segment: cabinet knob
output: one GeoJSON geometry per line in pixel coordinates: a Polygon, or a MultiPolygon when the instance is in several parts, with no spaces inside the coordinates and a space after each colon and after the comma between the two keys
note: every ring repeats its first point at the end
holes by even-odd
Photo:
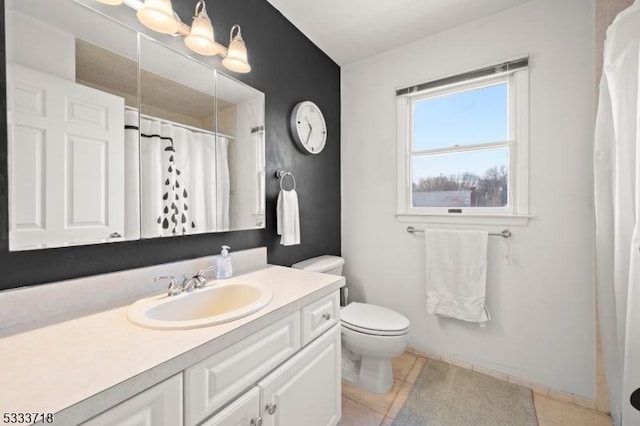
{"type": "Polygon", "coordinates": [[[250,424],[252,426],[262,426],[263,421],[261,417],[256,417],[258,418],[252,418],[250,424]]]}
{"type": "Polygon", "coordinates": [[[265,406],[265,408],[266,412],[271,415],[272,415],[276,412],[277,406],[275,403],[271,403],[265,406]]]}
{"type": "Polygon", "coordinates": [[[331,318],[331,314],[329,313],[324,313],[322,316],[322,318],[326,320],[330,320],[331,318]]]}
{"type": "Polygon", "coordinates": [[[122,235],[117,232],[115,232],[111,234],[110,233],[109,238],[122,238],[122,235]]]}

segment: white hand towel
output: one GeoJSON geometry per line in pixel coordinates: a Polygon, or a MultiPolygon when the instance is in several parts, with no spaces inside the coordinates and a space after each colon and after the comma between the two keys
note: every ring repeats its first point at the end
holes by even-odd
{"type": "Polygon", "coordinates": [[[425,230],[426,280],[427,299],[426,303],[427,313],[447,316],[471,322],[478,322],[482,325],[491,318],[485,305],[488,232],[482,231],[425,230]]]}
{"type": "Polygon", "coordinates": [[[281,190],[278,197],[277,204],[277,234],[281,236],[281,244],[287,246],[300,244],[300,234],[299,215],[298,198],[295,190],[285,191],[287,190],[281,190]]]}

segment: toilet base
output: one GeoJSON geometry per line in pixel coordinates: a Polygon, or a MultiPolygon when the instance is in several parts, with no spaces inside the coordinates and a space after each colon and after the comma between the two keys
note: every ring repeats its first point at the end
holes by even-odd
{"type": "Polygon", "coordinates": [[[391,360],[387,359],[379,359],[363,357],[359,357],[352,353],[348,353],[348,349],[343,346],[342,365],[342,379],[355,385],[360,388],[370,392],[383,394],[389,392],[393,386],[394,380],[391,360]]]}
{"type": "Polygon", "coordinates": [[[392,364],[390,360],[386,360],[369,358],[362,358],[360,365],[360,370],[357,381],[357,385],[362,388],[371,392],[380,393],[386,393],[390,391],[393,386],[393,377],[392,364]]]}

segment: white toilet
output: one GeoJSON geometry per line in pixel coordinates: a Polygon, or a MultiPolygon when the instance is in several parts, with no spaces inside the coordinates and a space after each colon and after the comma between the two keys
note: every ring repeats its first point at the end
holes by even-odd
{"type": "MultiPolygon", "coordinates": [[[[386,393],[393,387],[392,359],[402,354],[406,348],[408,341],[409,320],[402,315],[390,309],[370,304],[353,302],[341,309],[342,345],[342,375],[344,379],[366,390],[379,393],[386,393]]],[[[341,257],[325,255],[306,260],[293,265],[294,268],[337,275],[341,275],[344,261],[341,257]]]]}

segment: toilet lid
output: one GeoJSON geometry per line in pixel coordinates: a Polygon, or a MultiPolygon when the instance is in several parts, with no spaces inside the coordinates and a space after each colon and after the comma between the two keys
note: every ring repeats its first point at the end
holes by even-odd
{"type": "Polygon", "coordinates": [[[342,323],[349,328],[359,331],[372,334],[379,334],[396,333],[400,334],[407,331],[410,323],[408,319],[402,315],[390,309],[371,304],[353,302],[341,310],[340,314],[342,323]]]}

